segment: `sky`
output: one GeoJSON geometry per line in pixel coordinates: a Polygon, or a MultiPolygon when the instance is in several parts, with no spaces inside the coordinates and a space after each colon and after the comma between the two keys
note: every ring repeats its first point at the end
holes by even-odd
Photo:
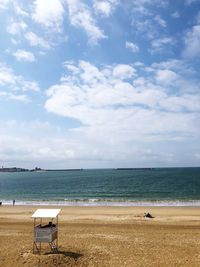
{"type": "Polygon", "coordinates": [[[37,0],[0,0],[0,166],[9,167],[15,166],[29,168],[39,167],[51,169],[58,168],[91,168],[200,166],[200,0],[194,0],[37,0]]]}

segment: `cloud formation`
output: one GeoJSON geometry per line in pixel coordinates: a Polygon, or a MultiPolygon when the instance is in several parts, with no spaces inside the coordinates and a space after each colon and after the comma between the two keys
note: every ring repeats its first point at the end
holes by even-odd
{"type": "Polygon", "coordinates": [[[68,5],[69,14],[69,18],[71,25],[75,26],[75,27],[84,29],[89,38],[89,42],[92,44],[97,44],[100,39],[102,39],[106,38],[106,37],[103,30],[99,28],[96,24],[96,22],[91,13],[89,7],[85,4],[78,0],[66,0],[68,5]]]}
{"type": "Polygon", "coordinates": [[[97,133],[101,127],[104,134],[109,136],[114,135],[123,142],[130,140],[137,140],[143,137],[143,140],[166,139],[183,139],[189,136],[195,136],[199,130],[195,126],[195,121],[198,117],[199,108],[198,103],[200,95],[197,91],[195,95],[179,91],[179,95],[173,94],[169,91],[170,86],[184,81],[180,73],[176,73],[172,70],[158,68],[158,66],[153,68],[151,77],[143,77],[143,82],[141,83],[141,75],[139,78],[136,70],[131,65],[125,65],[105,66],[100,69],[88,62],[79,62],[79,65],[73,65],[76,70],[76,75],[68,68],[68,72],[66,76],[62,77],[61,83],[50,87],[47,92],[48,99],[45,105],[47,111],[56,113],[63,116],[75,118],[86,126],[81,129],[97,133]]]}
{"type": "Polygon", "coordinates": [[[1,0],[0,3],[0,9],[6,9],[10,1],[11,0],[1,0]]]}
{"type": "Polygon", "coordinates": [[[193,59],[200,56],[200,45],[199,47],[200,39],[200,25],[195,25],[187,32],[185,37],[184,40],[185,44],[185,48],[183,52],[183,55],[188,58],[191,59],[193,59]]]}
{"type": "Polygon", "coordinates": [[[135,53],[139,52],[139,48],[137,44],[130,42],[126,42],[125,45],[125,47],[131,51],[131,52],[135,53]]]}
{"type": "Polygon", "coordinates": [[[199,139],[200,129],[199,125],[200,113],[199,45],[200,41],[199,34],[200,17],[199,8],[200,1],[194,0],[185,0],[177,6],[166,0],[145,0],[131,1],[109,0],[56,0],[48,1],[44,0],[20,1],[0,0],[0,35],[2,36],[0,44],[1,57],[4,62],[0,63],[0,110],[2,115],[0,137],[0,157],[9,160],[35,161],[55,163],[55,167],[106,167],[123,165],[136,166],[156,165],[165,166],[187,163],[199,164],[199,139]]]}
{"type": "Polygon", "coordinates": [[[48,4],[46,0],[35,0],[34,3],[34,12],[32,16],[35,21],[43,26],[51,29],[52,30],[58,31],[58,32],[62,30],[63,17],[64,13],[64,9],[61,1],[59,0],[51,0],[50,4],[49,2],[48,4]]]}
{"type": "Polygon", "coordinates": [[[174,42],[173,38],[171,37],[162,37],[164,38],[160,38],[152,40],[151,44],[151,48],[148,50],[152,53],[168,52],[169,53],[172,46],[173,46],[174,42]]]}
{"type": "Polygon", "coordinates": [[[0,63],[0,89],[2,90],[4,89],[9,90],[15,92],[20,91],[18,92],[33,91],[37,92],[41,90],[40,89],[39,86],[37,82],[33,81],[26,80],[23,76],[15,74],[14,70],[2,63],[0,63]]]}
{"type": "Polygon", "coordinates": [[[35,57],[33,53],[25,50],[20,49],[18,50],[13,54],[15,57],[17,61],[25,61],[32,62],[36,61],[35,57]]]}
{"type": "Polygon", "coordinates": [[[137,1],[133,1],[129,3],[130,9],[132,12],[132,24],[134,28],[135,31],[138,35],[143,34],[143,38],[146,38],[151,40],[158,37],[160,34],[160,29],[161,27],[164,34],[165,32],[165,28],[167,28],[167,23],[162,17],[160,14],[162,13],[157,11],[160,10],[167,8],[168,1],[158,0],[152,0],[154,1],[146,0],[139,0],[137,1]]]}
{"type": "Polygon", "coordinates": [[[12,35],[18,35],[22,33],[23,33],[23,31],[27,29],[28,26],[27,25],[23,20],[16,21],[12,19],[11,19],[7,27],[7,32],[12,35]]]}
{"type": "Polygon", "coordinates": [[[27,32],[25,35],[25,39],[27,39],[27,40],[30,44],[32,46],[36,46],[46,49],[50,49],[50,46],[49,42],[48,42],[42,38],[38,36],[38,35],[33,32],[27,32]]]}
{"type": "Polygon", "coordinates": [[[117,0],[105,0],[101,1],[97,0],[93,0],[93,6],[96,12],[101,14],[107,17],[109,17],[112,13],[115,8],[119,3],[119,1],[117,0]]]}

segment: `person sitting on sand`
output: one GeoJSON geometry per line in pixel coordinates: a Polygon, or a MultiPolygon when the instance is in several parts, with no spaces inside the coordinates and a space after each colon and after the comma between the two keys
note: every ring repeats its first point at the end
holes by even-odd
{"type": "Polygon", "coordinates": [[[42,226],[40,224],[41,229],[42,228],[55,227],[56,225],[51,222],[51,221],[47,224],[42,226]]]}
{"type": "Polygon", "coordinates": [[[148,213],[144,213],[144,218],[154,218],[149,212],[148,213]]]}

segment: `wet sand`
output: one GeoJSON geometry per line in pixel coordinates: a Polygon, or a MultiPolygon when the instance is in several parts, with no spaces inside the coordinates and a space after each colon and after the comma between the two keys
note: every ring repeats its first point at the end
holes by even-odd
{"type": "MultiPolygon", "coordinates": [[[[49,253],[49,247],[45,244],[42,245],[42,251],[41,255],[32,253],[33,231],[33,220],[31,216],[36,209],[43,207],[23,206],[2,206],[0,209],[0,267],[17,267],[26,266],[30,267],[73,266],[99,266],[97,267],[109,266],[113,267],[122,266],[200,266],[200,208],[196,207],[86,207],[58,207],[62,209],[59,218],[59,252],[55,254],[49,253]],[[152,219],[143,219],[144,212],[149,212],[156,218],[152,219]]],[[[59,208],[55,206],[51,208],[59,208]]]]}

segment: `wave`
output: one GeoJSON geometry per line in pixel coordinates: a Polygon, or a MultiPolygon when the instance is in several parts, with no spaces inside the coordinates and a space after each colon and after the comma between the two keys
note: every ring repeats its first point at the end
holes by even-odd
{"type": "MultiPolygon", "coordinates": [[[[130,207],[145,206],[154,207],[152,206],[165,207],[191,207],[189,206],[196,207],[200,207],[200,200],[148,200],[144,201],[144,200],[140,201],[134,200],[125,200],[119,199],[121,200],[107,199],[97,199],[91,198],[93,199],[74,199],[52,200],[16,200],[15,205],[36,206],[124,206],[124,207],[128,206],[130,207]]],[[[2,204],[5,205],[13,205],[13,200],[2,200],[2,204]]]]}

